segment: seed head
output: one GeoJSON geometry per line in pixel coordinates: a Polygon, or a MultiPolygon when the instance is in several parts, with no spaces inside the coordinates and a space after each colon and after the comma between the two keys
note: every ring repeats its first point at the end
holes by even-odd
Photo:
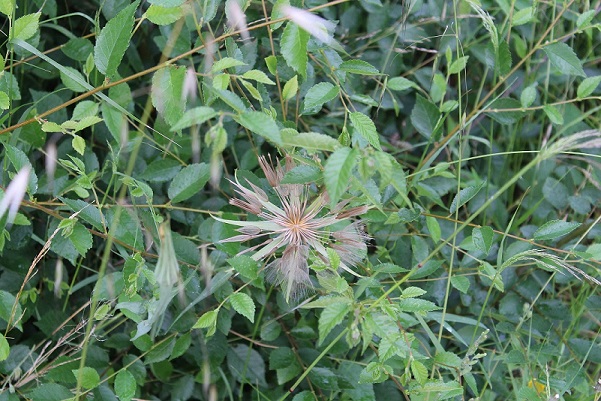
{"type": "Polygon", "coordinates": [[[343,201],[328,211],[328,198],[326,192],[315,195],[309,184],[282,184],[282,180],[286,173],[294,167],[294,161],[288,156],[284,167],[278,162],[275,167],[261,155],[258,162],[275,194],[271,200],[266,192],[247,180],[247,186],[242,185],[236,176],[232,182],[239,197],[231,199],[230,203],[258,217],[259,221],[245,221],[227,220],[215,217],[216,220],[239,227],[239,235],[224,240],[224,242],[236,242],[262,238],[263,242],[242,252],[256,251],[251,257],[257,261],[275,257],[266,267],[268,280],[284,289],[288,301],[290,297],[299,298],[311,287],[308,262],[311,252],[327,264],[329,260],[327,248],[333,249],[340,257],[340,268],[354,275],[359,276],[353,269],[365,256],[367,251],[366,243],[367,237],[360,222],[351,219],[368,211],[366,206],[346,208],[348,201],[343,201]]]}

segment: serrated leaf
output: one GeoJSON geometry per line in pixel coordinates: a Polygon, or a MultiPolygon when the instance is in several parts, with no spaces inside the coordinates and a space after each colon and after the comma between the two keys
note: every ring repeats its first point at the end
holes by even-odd
{"type": "Polygon", "coordinates": [[[81,369],[77,369],[72,371],[75,377],[83,388],[88,389],[92,389],[98,386],[100,382],[100,377],[97,371],[90,367],[84,367],[81,369]]]}
{"type": "Polygon", "coordinates": [[[4,290],[0,290],[0,318],[6,322],[11,322],[11,327],[17,327],[21,331],[23,330],[21,323],[19,320],[23,314],[22,308],[20,303],[16,301],[15,296],[8,292],[4,290]],[[15,307],[13,312],[13,306],[15,307]]]}
{"type": "Polygon", "coordinates": [[[284,99],[284,100],[288,100],[294,97],[295,97],[299,87],[298,82],[298,76],[296,75],[288,81],[286,83],[282,91],[282,95],[284,99]]]}
{"type": "Polygon", "coordinates": [[[8,357],[10,353],[10,347],[5,337],[1,332],[0,334],[0,362],[5,361],[8,357]]]}
{"type": "Polygon", "coordinates": [[[512,26],[519,26],[528,23],[536,21],[534,7],[526,7],[514,13],[512,19],[512,26]]]}
{"type": "Polygon", "coordinates": [[[349,60],[344,62],[339,65],[339,70],[344,71],[350,73],[361,75],[381,75],[379,71],[373,66],[369,63],[365,61],[357,59],[352,59],[354,60],[349,60]]]}
{"type": "Polygon", "coordinates": [[[453,61],[448,70],[449,75],[450,74],[457,74],[464,70],[467,65],[468,59],[469,61],[469,56],[463,56],[453,61]]]}
{"type": "Polygon", "coordinates": [[[10,107],[10,99],[6,93],[2,91],[0,91],[0,109],[5,110],[9,109],[10,107]]]}
{"type": "Polygon", "coordinates": [[[259,70],[254,69],[252,70],[247,71],[241,76],[244,78],[250,80],[254,80],[254,81],[269,85],[275,85],[276,83],[269,78],[265,73],[259,70]]]}
{"type": "Polygon", "coordinates": [[[193,326],[192,329],[204,328],[208,328],[212,327],[216,325],[217,317],[218,317],[219,309],[215,309],[217,310],[212,310],[207,312],[201,316],[193,326]]]}
{"type": "Polygon", "coordinates": [[[505,41],[500,41],[498,49],[496,54],[496,58],[495,67],[500,75],[505,75],[509,73],[511,69],[512,63],[511,51],[507,42],[505,41]]]}
{"type": "Polygon", "coordinates": [[[304,165],[299,165],[286,172],[280,183],[283,184],[297,184],[314,183],[320,181],[322,177],[322,173],[318,168],[306,165],[302,164],[304,165]]]}
{"type": "Polygon", "coordinates": [[[258,277],[258,271],[259,267],[257,262],[249,256],[245,255],[237,255],[227,260],[227,263],[235,269],[239,273],[244,277],[248,279],[253,280],[258,277]]]}
{"type": "Polygon", "coordinates": [[[489,253],[492,246],[494,234],[492,227],[485,226],[483,227],[477,227],[473,229],[472,234],[472,242],[475,247],[486,255],[489,253]]]}
{"type": "Polygon", "coordinates": [[[199,164],[192,164],[179,171],[171,183],[168,190],[168,195],[172,203],[178,203],[191,197],[200,191],[208,181],[210,177],[210,166],[204,162],[199,164]]]}
{"type": "Polygon", "coordinates": [[[601,81],[601,75],[590,77],[583,80],[579,85],[577,90],[577,94],[578,98],[583,98],[588,96],[592,94],[597,87],[601,81]]]}
{"type": "Polygon", "coordinates": [[[411,121],[416,130],[427,138],[429,138],[433,134],[440,117],[440,112],[437,106],[419,94],[416,97],[416,102],[411,114],[411,121]]]}
{"type": "Polygon", "coordinates": [[[467,290],[468,291],[470,286],[470,282],[468,278],[463,276],[454,276],[452,277],[451,278],[451,282],[452,286],[461,292],[465,294],[467,294],[467,290]]]}
{"type": "MultiPolygon", "coordinates": [[[[292,22],[288,22],[285,27],[281,37],[280,44],[281,53],[284,59],[289,66],[303,77],[306,77],[307,64],[308,60],[307,45],[310,35],[305,31],[292,22]]],[[[271,71],[275,76],[275,71],[271,71]]]]}
{"type": "Polygon", "coordinates": [[[199,106],[186,111],[180,119],[171,127],[171,131],[178,131],[190,127],[194,125],[199,125],[218,115],[216,111],[210,107],[203,106],[199,106]]]}
{"type": "Polygon", "coordinates": [[[273,118],[264,113],[256,111],[252,111],[243,113],[235,118],[237,122],[254,133],[272,142],[277,145],[282,145],[282,139],[279,128],[273,118]]]}
{"type": "Polygon", "coordinates": [[[186,97],[182,95],[184,82],[186,74],[186,68],[174,66],[170,65],[157,71],[152,78],[151,95],[153,105],[169,125],[173,126],[183,117],[186,104],[186,97]]]}
{"type": "Polygon", "coordinates": [[[81,136],[75,135],[74,134],[72,141],[72,145],[73,149],[77,151],[82,157],[85,151],[85,141],[81,136]]]}
{"type": "Polygon", "coordinates": [[[564,74],[568,74],[586,77],[586,75],[582,67],[582,63],[578,58],[572,48],[564,42],[557,42],[544,47],[543,49],[547,55],[551,64],[560,72],[564,74]]]}
{"type": "Polygon", "coordinates": [[[12,17],[13,12],[15,8],[15,4],[16,0],[0,0],[0,13],[2,13],[9,17],[12,17]]]}
{"type": "Polygon", "coordinates": [[[420,385],[422,385],[427,381],[428,377],[428,370],[425,366],[424,364],[419,361],[415,360],[412,360],[410,367],[413,376],[420,385]]]}
{"type": "Polygon", "coordinates": [[[117,70],[130,43],[135,20],[134,15],[140,0],[137,0],[119,12],[114,18],[110,19],[98,35],[94,49],[94,61],[97,69],[108,78],[112,79],[116,76],[117,70]]]}
{"type": "Polygon", "coordinates": [[[409,287],[405,289],[402,292],[401,298],[403,299],[408,298],[414,298],[419,297],[422,295],[426,294],[426,291],[421,288],[417,287],[409,287]]]}
{"type": "Polygon", "coordinates": [[[244,293],[238,292],[231,295],[229,299],[230,303],[236,312],[244,316],[252,323],[254,323],[255,306],[254,302],[250,296],[244,293]]]}
{"type": "Polygon", "coordinates": [[[318,111],[324,104],[332,100],[338,96],[340,90],[338,86],[335,86],[328,82],[322,82],[315,85],[308,90],[304,100],[303,107],[303,113],[306,113],[318,111]]]}
{"type": "Polygon", "coordinates": [[[536,231],[532,237],[536,240],[549,240],[557,238],[567,234],[579,227],[582,223],[574,222],[568,222],[561,220],[553,220],[546,223],[538,229],[536,231]]]}
{"type": "Polygon", "coordinates": [[[360,112],[354,112],[349,114],[350,119],[353,126],[358,133],[365,139],[375,148],[382,151],[380,144],[379,137],[377,130],[373,121],[366,115],[360,112]]]}
{"type": "Polygon", "coordinates": [[[470,186],[461,190],[454,198],[451,204],[449,212],[454,214],[457,209],[465,204],[475,196],[485,185],[487,181],[482,181],[481,183],[476,185],[470,186]]]}
{"type": "Polygon", "coordinates": [[[87,252],[91,249],[93,242],[93,238],[89,231],[80,223],[76,223],[73,227],[73,231],[71,233],[68,237],[70,241],[74,247],[81,256],[85,256],[87,252]]]}
{"type": "Polygon", "coordinates": [[[386,83],[387,88],[396,91],[403,91],[412,88],[419,89],[418,85],[406,78],[402,77],[394,77],[387,80],[387,85],[386,83]]]}
{"type": "Polygon", "coordinates": [[[183,16],[183,12],[181,7],[165,7],[154,4],[152,4],[147,10],[144,15],[148,20],[157,25],[169,25],[177,21],[183,16]]]}
{"type": "Polygon", "coordinates": [[[233,67],[247,65],[247,64],[242,61],[236,59],[231,57],[224,57],[213,64],[211,71],[214,73],[233,67]]]}
{"type": "Polygon", "coordinates": [[[337,302],[329,304],[325,307],[320,316],[318,325],[319,329],[319,343],[317,344],[322,344],[326,337],[331,332],[333,328],[342,322],[350,310],[350,303],[346,302],[337,302]]]}
{"type": "Polygon", "coordinates": [[[591,9],[586,11],[579,15],[577,20],[577,24],[576,24],[578,29],[584,29],[590,25],[590,24],[597,12],[593,9],[591,9]]]}
{"type": "Polygon", "coordinates": [[[41,14],[39,11],[38,13],[28,14],[21,17],[15,20],[12,28],[10,31],[10,40],[19,39],[25,41],[31,38],[35,35],[39,28],[39,21],[41,14]]]}
{"type": "Polygon", "coordinates": [[[126,369],[122,369],[116,375],[114,384],[115,392],[120,401],[130,401],[135,395],[137,384],[134,376],[126,369]]]}
{"type": "Polygon", "coordinates": [[[288,129],[284,129],[281,131],[282,143],[283,146],[292,146],[310,150],[333,151],[341,146],[337,140],[327,135],[314,132],[309,132],[297,133],[296,131],[288,129]]]}
{"type": "Polygon", "coordinates": [[[326,163],[324,171],[324,180],[330,199],[330,205],[335,205],[346,190],[353,170],[357,161],[357,151],[347,147],[337,149],[331,154],[326,163]]]}
{"type": "Polygon", "coordinates": [[[79,71],[72,67],[64,66],[60,73],[61,80],[66,87],[76,93],[80,93],[88,91],[88,87],[81,84],[82,81],[85,82],[85,78],[79,71]]]}
{"type": "Polygon", "coordinates": [[[418,298],[407,298],[405,299],[401,299],[397,304],[398,308],[403,312],[414,313],[423,313],[441,309],[439,306],[430,301],[418,298]]]}
{"type": "Polygon", "coordinates": [[[42,383],[42,384],[35,386],[33,390],[28,394],[27,398],[33,401],[46,401],[69,400],[73,400],[74,394],[71,393],[68,388],[56,383],[42,383]]]}

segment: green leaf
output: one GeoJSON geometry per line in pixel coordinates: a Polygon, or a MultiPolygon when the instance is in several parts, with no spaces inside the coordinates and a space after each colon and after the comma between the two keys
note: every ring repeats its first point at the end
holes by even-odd
{"type": "MultiPolygon", "coordinates": [[[[281,53],[284,59],[289,66],[303,77],[306,77],[307,65],[308,60],[307,45],[310,35],[305,31],[292,22],[288,22],[282,34],[280,42],[281,53]]],[[[274,71],[269,70],[275,75],[274,71]]]]}
{"type": "Polygon", "coordinates": [[[359,383],[381,383],[389,379],[389,374],[393,374],[393,369],[389,366],[382,363],[376,362],[370,362],[362,371],[359,379],[359,383]]]}
{"type": "Polygon", "coordinates": [[[135,395],[137,384],[134,376],[126,369],[122,369],[116,376],[114,384],[115,392],[120,401],[130,401],[135,395]]]}
{"type": "Polygon", "coordinates": [[[172,126],[178,122],[183,117],[186,104],[186,97],[182,95],[184,82],[186,74],[186,68],[170,65],[161,69],[155,73],[152,79],[152,85],[151,89],[152,101],[158,112],[165,120],[168,124],[172,126]]]}
{"type": "Polygon", "coordinates": [[[73,400],[73,394],[65,387],[56,383],[44,383],[39,385],[38,385],[28,394],[28,398],[32,401],[48,401],[69,400],[73,400]]]}
{"type": "Polygon", "coordinates": [[[305,96],[303,106],[303,113],[309,113],[318,111],[324,104],[332,100],[338,96],[340,90],[338,86],[334,86],[334,85],[328,82],[322,82],[315,85],[308,90],[305,96]]]}
{"type": "Polygon", "coordinates": [[[463,276],[454,276],[452,277],[451,278],[451,282],[452,286],[464,294],[467,294],[468,291],[470,286],[470,282],[468,278],[463,276]]]}
{"type": "Polygon", "coordinates": [[[281,131],[282,143],[283,146],[291,146],[298,147],[302,149],[313,150],[319,150],[332,152],[333,151],[341,146],[337,140],[327,135],[314,132],[309,132],[297,133],[296,131],[289,129],[284,129],[281,131]]]}
{"type": "Polygon", "coordinates": [[[6,155],[17,172],[26,166],[30,168],[30,172],[29,176],[27,192],[33,194],[37,193],[38,187],[38,179],[34,169],[27,155],[20,149],[14,146],[5,143],[5,155],[6,155]]]}
{"type": "Polygon", "coordinates": [[[280,183],[283,184],[297,184],[314,183],[320,181],[322,178],[322,172],[318,168],[302,164],[304,165],[299,165],[286,172],[280,183]]]}
{"type": "Polygon", "coordinates": [[[89,231],[80,223],[76,223],[73,227],[72,231],[68,237],[70,241],[73,245],[76,250],[81,256],[85,256],[87,252],[91,249],[93,242],[93,238],[89,231]]]}
{"type": "Polygon", "coordinates": [[[512,23],[513,26],[519,26],[528,23],[536,21],[535,15],[536,15],[533,7],[526,7],[518,11],[513,14],[512,23]]]}
{"type": "Polygon", "coordinates": [[[272,117],[262,112],[254,111],[245,112],[235,118],[238,123],[248,129],[252,132],[272,142],[277,145],[282,145],[282,138],[280,132],[280,130],[272,117]]]}
{"type": "Polygon", "coordinates": [[[419,89],[419,86],[412,81],[403,77],[394,77],[387,80],[386,88],[396,91],[403,91],[412,88],[419,89]]]}
{"type": "Polygon", "coordinates": [[[100,377],[96,369],[89,367],[84,367],[81,369],[77,369],[72,371],[75,377],[83,388],[88,389],[92,389],[98,386],[100,382],[100,377]]]}
{"type": "Polygon", "coordinates": [[[258,273],[259,267],[258,262],[253,259],[249,256],[245,255],[238,255],[228,259],[227,262],[231,266],[239,273],[244,277],[248,279],[253,280],[258,277],[258,273]]]}
{"type": "Polygon", "coordinates": [[[481,251],[487,256],[492,246],[494,234],[492,227],[485,226],[483,227],[477,227],[473,229],[472,234],[472,240],[473,244],[477,249],[481,251]]]}
{"type": "Polygon", "coordinates": [[[563,74],[568,74],[586,77],[586,75],[582,67],[582,63],[578,58],[570,46],[562,42],[557,42],[544,47],[543,49],[547,55],[551,64],[560,72],[563,74]]]}
{"type": "Polygon", "coordinates": [[[177,21],[183,16],[183,12],[181,7],[165,7],[153,4],[147,10],[143,16],[156,25],[169,25],[177,21]]]}
{"type": "Polygon", "coordinates": [[[148,0],[148,3],[155,5],[157,5],[163,7],[177,7],[183,4],[186,0],[148,0]]]}
{"type": "Polygon", "coordinates": [[[212,86],[217,89],[220,90],[226,90],[228,87],[230,83],[231,79],[230,74],[218,74],[213,77],[212,86]]]}
{"type": "Polygon", "coordinates": [[[419,297],[427,293],[426,291],[421,288],[417,287],[409,287],[405,289],[402,292],[401,298],[403,299],[408,298],[414,298],[419,297]]]}
{"type": "Polygon", "coordinates": [[[453,61],[448,70],[449,75],[450,74],[457,74],[464,70],[466,68],[468,60],[469,60],[469,56],[463,56],[453,61]]]}
{"type": "Polygon", "coordinates": [[[241,66],[248,65],[242,61],[235,59],[231,57],[224,57],[213,64],[211,71],[214,73],[230,68],[238,66],[241,66]]]}
{"type": "Polygon", "coordinates": [[[451,204],[450,209],[450,213],[455,213],[456,210],[465,204],[475,196],[485,185],[487,181],[482,181],[481,183],[473,186],[470,186],[461,190],[454,198],[451,204]]]}
{"type": "Polygon", "coordinates": [[[593,92],[601,82],[601,75],[596,75],[598,76],[589,77],[583,80],[579,85],[577,90],[577,94],[578,98],[584,98],[592,94],[593,92]]]}
{"type": "Polygon", "coordinates": [[[229,299],[230,303],[236,312],[244,316],[252,323],[254,323],[255,306],[254,302],[250,296],[244,293],[238,292],[231,295],[229,299]]]}
{"type": "Polygon", "coordinates": [[[9,109],[10,107],[10,99],[8,95],[5,92],[1,91],[0,92],[0,109],[5,110],[9,109]]]}
{"type": "Polygon", "coordinates": [[[397,303],[398,308],[403,312],[414,313],[423,313],[441,309],[441,308],[432,302],[427,300],[416,298],[408,298],[402,299],[397,303]]]}
{"type": "Polygon", "coordinates": [[[203,106],[199,106],[186,111],[180,119],[171,127],[171,131],[178,131],[190,127],[194,125],[199,125],[218,115],[216,111],[210,107],[203,106]]]}
{"type": "Polygon", "coordinates": [[[6,15],[11,18],[15,8],[15,4],[16,0],[0,0],[0,13],[2,13],[6,15]]]}
{"type": "Polygon", "coordinates": [[[410,367],[413,376],[420,385],[422,385],[427,381],[428,377],[428,370],[425,366],[424,364],[419,361],[415,360],[412,360],[410,367]]]}
{"type": "Polygon", "coordinates": [[[251,348],[245,344],[238,344],[240,345],[230,346],[227,355],[227,362],[231,375],[235,379],[240,382],[247,383],[252,383],[261,387],[267,387],[267,384],[265,380],[265,362],[259,352],[253,348],[251,348]]]}
{"type": "Polygon", "coordinates": [[[567,234],[579,227],[582,223],[574,222],[568,222],[561,220],[553,220],[546,223],[536,230],[533,236],[534,240],[549,240],[557,238],[567,234]]]}
{"type": "Polygon", "coordinates": [[[276,57],[272,55],[265,58],[265,62],[268,69],[271,74],[275,76],[277,73],[277,57],[276,57]]]}
{"type": "Polygon", "coordinates": [[[252,70],[246,71],[241,77],[250,80],[254,80],[254,81],[269,85],[275,85],[276,83],[269,78],[265,73],[259,70],[254,69],[252,70]]]}
{"type": "Polygon", "coordinates": [[[330,304],[325,307],[320,316],[318,325],[319,329],[319,345],[321,345],[333,328],[342,322],[350,310],[350,302],[336,302],[330,304]]]}
{"type": "Polygon", "coordinates": [[[545,105],[544,104],[543,109],[545,113],[551,122],[555,125],[562,125],[564,121],[562,113],[555,106],[551,105],[545,105]]]}
{"type": "Polygon", "coordinates": [[[72,141],[72,145],[73,149],[77,151],[79,154],[83,156],[85,151],[86,144],[84,139],[80,136],[76,135],[74,135],[72,141]]]}
{"type": "Polygon", "coordinates": [[[21,17],[16,20],[10,32],[10,40],[19,39],[25,41],[31,38],[35,35],[39,28],[39,21],[41,14],[39,11],[38,13],[28,14],[21,17]]]}
{"type": "Polygon", "coordinates": [[[437,219],[431,216],[426,216],[426,222],[431,238],[434,243],[436,243],[440,241],[441,235],[441,229],[437,219]]]}
{"type": "Polygon", "coordinates": [[[5,361],[8,357],[10,353],[10,347],[5,337],[1,332],[0,334],[0,362],[5,361]]]}
{"type": "Polygon", "coordinates": [[[117,73],[117,69],[121,62],[130,43],[135,20],[134,15],[140,1],[141,0],[137,0],[119,12],[114,18],[110,19],[98,35],[94,49],[94,61],[97,69],[109,79],[113,79],[117,73]]]}
{"type": "Polygon", "coordinates": [[[205,328],[210,328],[216,325],[217,317],[218,317],[219,309],[215,309],[217,310],[212,310],[205,313],[201,316],[193,326],[192,329],[205,328]]]}
{"type": "Polygon", "coordinates": [[[330,199],[330,204],[334,206],[346,190],[353,170],[357,161],[357,151],[347,147],[337,149],[331,154],[326,163],[324,171],[324,180],[330,199]]]}
{"type": "Polygon", "coordinates": [[[440,117],[440,112],[437,106],[425,98],[418,94],[416,97],[416,102],[411,114],[411,121],[416,130],[427,138],[429,138],[434,132],[440,117]]]}
{"type": "Polygon", "coordinates": [[[520,102],[522,107],[526,108],[532,105],[535,100],[536,100],[537,92],[536,85],[535,84],[529,86],[524,89],[523,90],[520,96],[520,102]]]}
{"type": "Polygon", "coordinates": [[[373,66],[369,63],[365,61],[357,59],[352,59],[354,60],[349,60],[344,62],[339,65],[339,70],[354,74],[365,75],[381,75],[381,73],[373,66]]]}
{"type": "Polygon", "coordinates": [[[204,162],[199,164],[192,164],[182,169],[175,177],[171,183],[168,190],[168,195],[172,203],[177,203],[188,199],[200,191],[208,181],[210,177],[210,166],[204,162]]]}
{"type": "Polygon", "coordinates": [[[285,101],[291,99],[296,96],[299,87],[298,82],[298,77],[296,74],[293,78],[286,82],[282,91],[282,95],[285,101]]]}
{"type": "Polygon", "coordinates": [[[497,99],[491,103],[488,110],[486,110],[486,114],[488,115],[498,122],[507,125],[512,124],[519,120],[524,114],[522,111],[515,110],[521,108],[521,103],[515,99],[506,97],[497,99]]]}
{"type": "Polygon", "coordinates": [[[596,10],[592,9],[586,11],[579,15],[577,20],[577,24],[576,24],[578,29],[584,29],[588,27],[596,14],[596,10]]]}
{"type": "Polygon", "coordinates": [[[79,93],[86,92],[88,89],[88,87],[81,84],[80,82],[85,82],[85,78],[79,71],[72,67],[64,66],[64,70],[61,70],[60,73],[61,80],[66,87],[74,92],[79,93]],[[76,76],[76,79],[72,78],[76,76]]]}
{"type": "Polygon", "coordinates": [[[14,326],[23,332],[23,328],[21,326],[21,322],[17,320],[21,318],[23,314],[23,310],[21,308],[21,304],[17,302],[15,310],[13,315],[13,305],[15,305],[16,297],[9,292],[0,289],[0,318],[6,322],[11,321],[11,327],[14,326]]]}
{"type": "Polygon", "coordinates": [[[365,139],[375,148],[379,150],[382,150],[380,145],[379,136],[374,123],[368,116],[360,112],[354,112],[349,114],[350,119],[353,126],[358,133],[365,139]]]}
{"type": "Polygon", "coordinates": [[[511,51],[507,42],[502,40],[499,44],[499,47],[496,54],[496,58],[495,67],[500,75],[505,75],[509,73],[511,69],[512,63],[511,51]]]}

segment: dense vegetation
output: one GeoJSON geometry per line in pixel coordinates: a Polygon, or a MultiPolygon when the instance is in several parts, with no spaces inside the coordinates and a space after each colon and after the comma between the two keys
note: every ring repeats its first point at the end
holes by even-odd
{"type": "Polygon", "coordinates": [[[601,400],[601,232],[599,204],[601,197],[601,22],[599,1],[415,0],[333,0],[0,0],[2,39],[0,90],[0,400],[329,400],[601,400]]]}

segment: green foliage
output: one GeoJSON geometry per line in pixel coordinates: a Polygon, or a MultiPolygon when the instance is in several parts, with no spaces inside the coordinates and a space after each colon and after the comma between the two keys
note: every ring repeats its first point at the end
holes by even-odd
{"type": "Polygon", "coordinates": [[[369,0],[334,2],[210,0],[89,0],[82,2],[0,0],[0,14],[5,28],[0,59],[0,325],[0,400],[150,399],[273,400],[567,400],[599,399],[599,350],[601,230],[599,225],[601,122],[599,117],[601,24],[592,2],[394,1],[369,0]],[[26,180],[15,180],[18,172],[30,170],[26,180]]]}

